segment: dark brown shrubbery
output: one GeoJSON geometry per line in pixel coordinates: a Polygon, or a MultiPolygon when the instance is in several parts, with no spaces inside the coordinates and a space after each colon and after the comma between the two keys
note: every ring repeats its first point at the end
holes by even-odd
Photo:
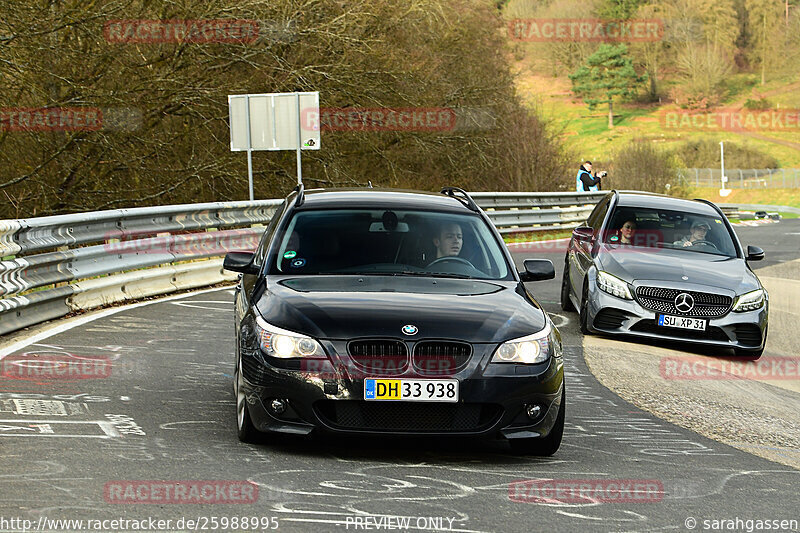
{"type": "MultiPolygon", "coordinates": [[[[720,151],[719,140],[705,139],[697,141],[687,141],[674,151],[682,167],[689,168],[720,168],[720,151]]],[[[759,151],[751,146],[738,144],[733,142],[725,142],[725,168],[755,169],[776,168],[780,166],[778,161],[772,156],[759,151]]]]}
{"type": "Polygon", "coordinates": [[[609,176],[603,180],[603,189],[637,190],[675,194],[675,187],[677,186],[676,169],[674,157],[660,150],[647,141],[637,139],[622,147],[614,156],[613,161],[609,169],[609,176]]]}

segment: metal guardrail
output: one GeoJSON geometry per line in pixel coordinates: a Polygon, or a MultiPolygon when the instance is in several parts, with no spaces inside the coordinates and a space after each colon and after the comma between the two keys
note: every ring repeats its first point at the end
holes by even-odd
{"type": "MultiPolygon", "coordinates": [[[[728,179],[726,188],[743,189],[776,188],[800,188],[800,169],[779,169],[726,169],[725,174],[728,179]]],[[[688,168],[678,170],[678,177],[680,181],[695,187],[721,187],[721,168],[688,168]]]]}
{"type": "Polygon", "coordinates": [[[470,194],[475,201],[487,214],[501,233],[508,233],[550,230],[575,226],[587,218],[595,203],[605,196],[606,191],[593,193],[510,193],[502,192],[486,193],[478,192],[470,194]]]}
{"type": "MultiPolygon", "coordinates": [[[[0,280],[0,335],[75,312],[123,301],[208,285],[237,278],[235,274],[223,270],[221,256],[231,250],[254,249],[263,230],[265,225],[283,200],[263,200],[254,202],[211,203],[115,210],[16,220],[0,220],[0,280]]],[[[607,193],[473,193],[472,197],[486,212],[502,233],[570,228],[585,220],[596,202],[607,193]]]]}
{"type": "MultiPolygon", "coordinates": [[[[236,278],[235,274],[223,270],[221,256],[232,250],[254,249],[263,229],[283,200],[264,200],[253,202],[208,203],[116,210],[16,220],[0,220],[0,280],[0,335],[75,312],[123,301],[209,285],[236,278]]],[[[574,227],[587,218],[594,204],[607,193],[505,193],[479,192],[470,194],[486,212],[501,233],[542,231],[574,227]]],[[[739,212],[739,207],[800,212],[796,209],[779,206],[739,206],[724,203],[723,209],[730,217],[739,212]]]]}
{"type": "Polygon", "coordinates": [[[0,335],[74,312],[120,301],[213,284],[236,276],[221,269],[220,256],[230,250],[254,249],[263,229],[250,226],[267,223],[282,200],[263,200],[254,202],[209,203],[115,210],[26,219],[0,221],[0,286],[0,335]],[[192,260],[215,258],[197,262],[192,260]]]}

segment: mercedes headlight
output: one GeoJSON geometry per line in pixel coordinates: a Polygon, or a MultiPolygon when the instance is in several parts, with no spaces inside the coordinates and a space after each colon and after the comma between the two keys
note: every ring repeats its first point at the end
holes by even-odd
{"type": "Polygon", "coordinates": [[[262,352],[271,357],[282,358],[286,359],[291,358],[312,357],[317,358],[325,356],[322,346],[314,339],[304,335],[279,328],[268,323],[260,317],[256,317],[256,332],[262,352]]]}
{"type": "Polygon", "coordinates": [[[765,299],[765,291],[762,289],[758,289],[744,294],[737,297],[732,310],[735,312],[745,312],[759,309],[764,305],[765,299]]]}
{"type": "Polygon", "coordinates": [[[628,284],[623,280],[604,271],[597,271],[597,286],[603,291],[614,296],[625,299],[631,300],[633,299],[628,284]]]}
{"type": "Polygon", "coordinates": [[[491,360],[494,363],[510,363],[533,364],[545,362],[550,356],[561,357],[561,343],[560,336],[557,331],[548,320],[546,327],[538,333],[504,342],[496,350],[491,360]]]}

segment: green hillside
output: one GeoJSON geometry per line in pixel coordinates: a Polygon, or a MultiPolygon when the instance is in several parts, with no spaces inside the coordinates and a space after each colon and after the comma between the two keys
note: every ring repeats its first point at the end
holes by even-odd
{"type": "MultiPolygon", "coordinates": [[[[591,110],[571,93],[569,80],[566,76],[552,77],[537,71],[530,60],[522,60],[517,63],[517,85],[520,93],[528,104],[554,123],[563,142],[580,159],[607,161],[620,148],[635,138],[645,139],[666,149],[676,149],[686,141],[702,139],[730,141],[759,151],[773,157],[785,168],[800,168],[800,129],[793,131],[740,132],[728,131],[720,133],[671,129],[664,127],[664,114],[686,112],[672,102],[652,103],[615,103],[615,126],[611,130],[607,126],[607,116],[603,109],[591,110]]],[[[771,81],[763,88],[753,83],[758,77],[754,74],[736,74],[735,80],[740,82],[741,92],[732,94],[723,102],[724,106],[736,109],[737,104],[747,99],[769,92],[769,100],[782,108],[800,109],[800,88],[795,79],[789,78],[771,81]]]]}
{"type": "MultiPolygon", "coordinates": [[[[502,3],[503,18],[508,22],[508,39],[513,55],[518,91],[527,104],[549,119],[576,161],[586,159],[609,163],[620,149],[634,139],[643,139],[672,154],[688,141],[729,142],[733,159],[736,148],[762,154],[771,167],[800,168],[800,15],[798,1],[772,2],[765,0],[603,0],[542,0],[538,2],[507,0],[502,3]],[[635,85],[632,99],[613,98],[614,128],[609,128],[605,101],[592,109],[576,95],[569,76],[588,63],[603,43],[575,37],[539,39],[540,31],[530,29],[547,21],[587,21],[599,26],[615,19],[630,21],[656,20],[663,25],[663,35],[650,42],[626,41],[627,53],[637,72],[648,79],[635,85]],[[692,114],[709,113],[718,120],[746,120],[780,116],[779,125],[761,123],[745,128],[703,128],[691,122],[692,114]]],[[[698,167],[717,167],[719,156],[709,153],[698,167]]]]}

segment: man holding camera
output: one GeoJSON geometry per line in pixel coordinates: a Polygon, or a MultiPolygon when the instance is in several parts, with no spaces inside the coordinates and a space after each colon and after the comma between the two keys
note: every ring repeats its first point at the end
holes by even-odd
{"type": "Polygon", "coordinates": [[[601,184],[601,178],[607,177],[607,172],[605,171],[600,172],[595,175],[592,175],[592,165],[591,161],[585,161],[579,168],[576,181],[577,192],[595,192],[600,190],[601,184]]]}

